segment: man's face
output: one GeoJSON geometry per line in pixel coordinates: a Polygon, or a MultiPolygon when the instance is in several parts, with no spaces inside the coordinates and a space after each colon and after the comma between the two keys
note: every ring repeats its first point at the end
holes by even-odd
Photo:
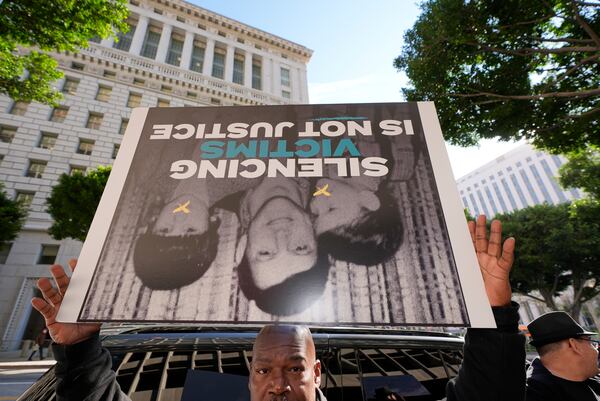
{"type": "Polygon", "coordinates": [[[316,241],[311,219],[307,212],[300,208],[288,198],[277,197],[267,201],[254,217],[249,226],[246,254],[252,275],[257,288],[264,290],[281,283],[291,276],[311,269],[316,262],[317,252],[316,241]]]}
{"type": "Polygon", "coordinates": [[[251,395],[251,401],[316,401],[316,389],[320,384],[321,373],[320,362],[315,359],[315,352],[313,343],[297,332],[287,333],[269,333],[259,336],[253,350],[253,355],[249,383],[249,387],[251,395]]]}
{"type": "Polygon", "coordinates": [[[586,368],[586,370],[588,377],[593,377],[599,373],[598,364],[598,349],[596,343],[589,340],[592,339],[588,336],[577,339],[580,344],[583,352],[580,356],[581,362],[581,366],[586,368]]]}

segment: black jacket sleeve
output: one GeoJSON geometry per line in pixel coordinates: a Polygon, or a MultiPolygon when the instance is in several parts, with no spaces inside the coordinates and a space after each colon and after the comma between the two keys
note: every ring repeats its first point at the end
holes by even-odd
{"type": "Polygon", "coordinates": [[[465,338],[464,353],[464,358],[457,377],[449,382],[446,389],[448,401],[521,401],[525,399],[525,337],[518,332],[518,304],[513,302],[510,307],[492,308],[498,329],[469,329],[465,338]]]}
{"type": "Polygon", "coordinates": [[[98,333],[92,337],[82,342],[68,346],[53,344],[53,350],[57,363],[55,367],[56,383],[56,401],[131,401],[122,391],[117,382],[112,366],[111,357],[107,349],[101,347],[98,333]]]}

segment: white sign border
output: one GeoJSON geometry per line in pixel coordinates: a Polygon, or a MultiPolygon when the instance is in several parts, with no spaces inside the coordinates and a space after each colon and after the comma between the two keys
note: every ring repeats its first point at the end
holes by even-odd
{"type": "Polygon", "coordinates": [[[457,269],[471,327],[482,328],[496,328],[495,322],[491,308],[489,304],[483,281],[464,215],[463,213],[456,213],[463,210],[443,138],[442,131],[438,120],[434,102],[418,102],[418,108],[437,187],[457,269]]]}
{"type": "Polygon", "coordinates": [[[73,323],[77,322],[90,285],[116,209],[122,191],[140,138],[149,108],[134,108],[132,112],[122,143],[105,189],[103,193],[89,231],[78,260],[77,267],[72,276],[70,281],[67,295],[63,300],[56,319],[59,322],[73,323]]]}

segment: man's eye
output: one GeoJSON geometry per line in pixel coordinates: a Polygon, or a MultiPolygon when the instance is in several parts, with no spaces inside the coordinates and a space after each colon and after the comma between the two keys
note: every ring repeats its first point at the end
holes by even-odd
{"type": "Polygon", "coordinates": [[[290,371],[294,373],[299,373],[304,371],[305,370],[301,367],[294,367],[290,368],[290,371]]]}
{"type": "Polygon", "coordinates": [[[264,375],[268,373],[268,370],[266,369],[258,369],[257,368],[256,373],[260,375],[264,375]]]}

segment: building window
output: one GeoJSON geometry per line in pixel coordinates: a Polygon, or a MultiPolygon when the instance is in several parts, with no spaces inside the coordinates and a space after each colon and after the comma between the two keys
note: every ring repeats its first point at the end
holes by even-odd
{"type": "Polygon", "coordinates": [[[186,94],[187,97],[191,99],[195,99],[197,98],[197,94],[196,92],[188,91],[186,94]]]}
{"type": "Polygon", "coordinates": [[[40,255],[38,259],[37,264],[54,264],[59,250],[59,245],[41,244],[41,250],[40,255]]]}
{"type": "Polygon", "coordinates": [[[90,112],[88,118],[86,126],[86,128],[93,129],[100,129],[102,122],[103,118],[103,114],[100,113],[90,112]]]}
{"type": "Polygon", "coordinates": [[[244,59],[239,57],[235,57],[237,58],[234,58],[233,71],[233,82],[242,85],[244,84],[244,59]]]}
{"type": "Polygon", "coordinates": [[[554,203],[547,189],[545,184],[542,179],[536,166],[534,165],[529,165],[530,169],[538,186],[542,193],[543,198],[544,196],[544,201],[549,204],[553,204],[554,203]]]}
{"type": "Polygon", "coordinates": [[[281,86],[288,87],[290,87],[290,73],[289,69],[281,67],[280,72],[281,70],[281,86]]]}
{"type": "Polygon", "coordinates": [[[139,86],[144,86],[145,84],[145,80],[138,78],[134,78],[133,83],[134,85],[139,86]]]}
{"type": "Polygon", "coordinates": [[[1,246],[0,247],[0,264],[6,264],[10,251],[12,247],[12,243],[8,243],[1,246]]]}
{"type": "Polygon", "coordinates": [[[127,126],[129,121],[129,119],[122,118],[119,130],[119,132],[120,135],[124,135],[124,134],[126,131],[127,126]]]}
{"type": "Polygon", "coordinates": [[[518,197],[522,205],[522,207],[524,207],[528,206],[528,203],[525,197],[519,182],[518,182],[517,178],[514,174],[510,174],[510,178],[513,185],[517,192],[518,197]]]}
{"type": "Polygon", "coordinates": [[[19,101],[15,101],[12,106],[10,110],[10,114],[15,115],[21,116],[25,115],[26,112],[29,104],[29,102],[19,101]]]}
{"type": "Polygon", "coordinates": [[[166,62],[167,63],[172,65],[179,66],[181,61],[181,57],[183,46],[183,40],[178,39],[173,36],[172,35],[167,55],[166,62]]]}
{"type": "Polygon", "coordinates": [[[211,98],[211,104],[216,105],[221,105],[221,103],[220,99],[216,98],[211,98]]]}
{"type": "Polygon", "coordinates": [[[497,198],[499,199],[501,209],[500,212],[505,213],[509,211],[502,195],[499,187],[496,182],[493,182],[492,185],[497,198]]]}
{"type": "Polygon", "coordinates": [[[64,93],[71,94],[75,94],[79,83],[79,80],[70,77],[66,77],[64,83],[63,82],[62,92],[64,93]]]}
{"type": "Polygon", "coordinates": [[[223,50],[219,49],[215,49],[214,58],[213,57],[212,75],[213,77],[222,79],[224,78],[225,60],[225,54],[223,50]]]}
{"type": "Polygon", "coordinates": [[[50,121],[55,122],[64,122],[68,113],[69,108],[66,106],[58,106],[53,109],[50,117],[50,121]]]}
{"type": "Polygon", "coordinates": [[[36,178],[42,178],[47,162],[43,161],[38,161],[30,160],[29,162],[29,166],[26,175],[27,177],[36,178]]]}
{"type": "Polygon", "coordinates": [[[17,191],[16,193],[15,200],[20,203],[26,208],[29,209],[33,201],[35,193],[34,192],[22,191],[17,191]]]}
{"type": "Polygon", "coordinates": [[[113,45],[114,48],[120,50],[125,51],[129,51],[129,50],[136,27],[137,26],[129,24],[129,30],[125,33],[121,32],[117,32],[117,37],[113,45]]]}
{"type": "Polygon", "coordinates": [[[543,159],[540,162],[549,182],[550,182],[551,186],[552,186],[555,193],[558,197],[560,202],[566,202],[567,200],[562,190],[558,185],[554,176],[547,161],[543,159]]]}
{"type": "Polygon", "coordinates": [[[142,98],[142,94],[135,93],[131,92],[129,95],[127,102],[127,107],[133,108],[134,107],[138,107],[141,103],[142,98]]]}
{"type": "Polygon", "coordinates": [[[159,29],[154,27],[149,27],[144,41],[140,55],[147,58],[154,59],[156,55],[161,34],[159,29]]]}
{"type": "Polygon", "coordinates": [[[111,79],[115,79],[116,77],[116,73],[113,71],[108,70],[104,70],[103,75],[106,78],[111,79]]]}
{"type": "Polygon", "coordinates": [[[512,210],[516,210],[517,209],[517,205],[515,200],[512,194],[512,192],[507,182],[503,177],[501,181],[504,191],[506,194],[508,198],[512,208],[512,210]]]}
{"type": "Polygon", "coordinates": [[[178,16],[176,17],[177,21],[184,23],[186,22],[185,18],[180,16],[178,16]]]}
{"type": "Polygon", "coordinates": [[[168,107],[170,104],[169,100],[159,98],[157,101],[157,107],[168,107]]]}
{"type": "Polygon", "coordinates": [[[101,38],[99,35],[95,35],[90,39],[88,40],[91,42],[96,43],[100,43],[102,39],[101,38]]]}
{"type": "Polygon", "coordinates": [[[195,44],[192,51],[191,60],[190,70],[198,72],[202,72],[203,68],[204,57],[205,53],[205,49],[195,44]]]}
{"type": "Polygon", "coordinates": [[[84,64],[76,62],[72,62],[71,65],[71,67],[73,70],[82,71],[84,70],[85,66],[84,64]]]}
{"type": "Polygon", "coordinates": [[[161,85],[161,89],[160,87],[161,92],[168,93],[172,93],[172,87],[170,86],[165,85],[161,85]]]}
{"type": "Polygon", "coordinates": [[[282,97],[287,99],[291,99],[291,94],[290,92],[286,90],[282,90],[282,97]]]}
{"type": "Polygon", "coordinates": [[[252,87],[253,89],[262,90],[262,81],[261,77],[262,73],[262,69],[261,64],[255,63],[253,61],[252,70],[252,87]]]}
{"type": "Polygon", "coordinates": [[[69,174],[72,175],[76,174],[80,174],[84,175],[86,171],[86,167],[80,166],[71,165],[69,170],[69,174]]]}
{"type": "Polygon", "coordinates": [[[108,86],[100,85],[99,85],[97,94],[96,95],[96,100],[104,102],[108,102],[110,98],[112,90],[112,88],[108,86]]]}
{"type": "Polygon", "coordinates": [[[51,150],[54,148],[58,135],[53,133],[50,133],[42,132],[38,146],[40,148],[51,150]]]}
{"type": "MultiPolygon", "coordinates": [[[[527,189],[532,199],[533,199],[534,205],[540,204],[541,203],[538,198],[537,194],[534,189],[532,184],[526,172],[521,169],[519,171],[521,177],[525,183],[527,189]]],[[[519,164],[520,162],[516,163],[519,164]]]]}
{"type": "Polygon", "coordinates": [[[112,155],[112,159],[115,159],[117,156],[118,152],[120,148],[120,145],[118,144],[114,144],[112,155]]]}
{"type": "Polygon", "coordinates": [[[5,143],[11,143],[15,136],[17,131],[17,127],[4,126],[0,125],[0,142],[5,143]]]}
{"type": "Polygon", "coordinates": [[[87,139],[83,139],[79,138],[79,144],[77,149],[77,153],[80,154],[87,155],[91,155],[94,147],[95,141],[87,139]]]}

